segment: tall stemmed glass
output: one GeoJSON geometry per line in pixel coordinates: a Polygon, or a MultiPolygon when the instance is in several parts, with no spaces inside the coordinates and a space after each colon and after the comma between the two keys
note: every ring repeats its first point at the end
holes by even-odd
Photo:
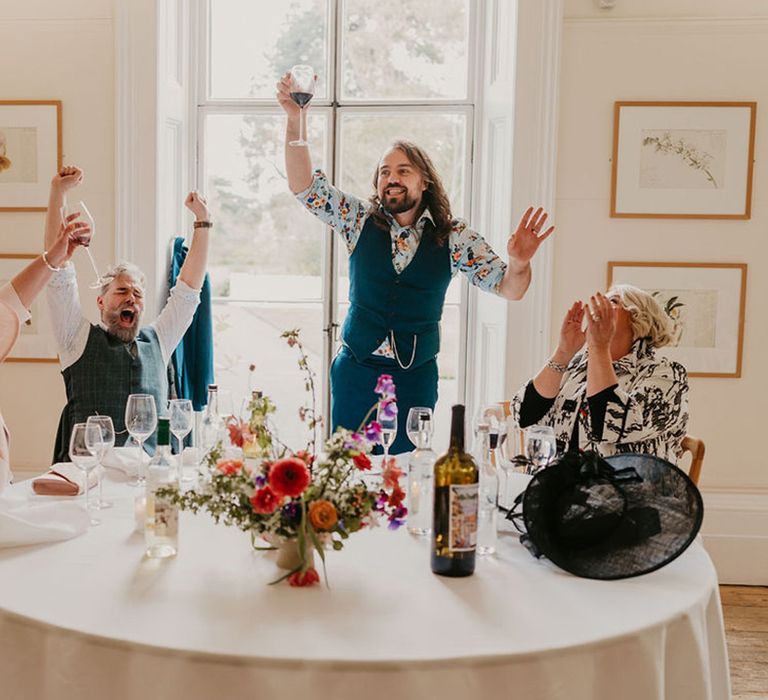
{"type": "MultiPolygon", "coordinates": [[[[89,427],[93,425],[98,428],[100,435],[100,442],[89,445],[97,456],[99,469],[98,480],[99,489],[98,492],[98,499],[94,506],[97,509],[104,509],[112,507],[112,502],[103,500],[103,460],[107,453],[114,447],[115,437],[113,422],[110,416],[97,415],[88,417],[86,422],[89,427]]],[[[89,430],[87,433],[87,439],[93,440],[93,432],[89,430]]]]}
{"type": "Polygon", "coordinates": [[[148,394],[131,394],[128,398],[126,406],[125,421],[127,430],[138,444],[138,458],[137,479],[130,484],[142,488],[145,484],[145,479],[143,459],[143,445],[146,439],[154,433],[157,423],[157,415],[154,397],[148,394]]]}
{"type": "Polygon", "coordinates": [[[409,438],[414,447],[418,447],[420,443],[420,435],[425,425],[428,431],[426,437],[431,438],[434,430],[433,415],[432,409],[428,407],[420,407],[416,406],[409,409],[407,418],[406,431],[409,438]],[[426,421],[422,416],[427,416],[426,421]]]}
{"type": "Polygon", "coordinates": [[[95,234],[95,222],[91,214],[86,205],[82,200],[78,201],[77,205],[69,206],[65,199],[61,211],[62,222],[66,225],[68,216],[78,214],[78,220],[88,224],[90,227],[90,233],[86,236],[81,236],[80,241],[85,249],[91,263],[95,276],[95,281],[90,288],[99,288],[101,281],[101,276],[93,256],[90,249],[90,243],[95,234]]]}
{"type": "Polygon", "coordinates": [[[170,424],[171,433],[176,437],[178,443],[179,453],[178,479],[179,483],[192,481],[194,477],[185,475],[183,469],[183,455],[184,449],[183,440],[192,431],[193,419],[194,416],[192,402],[187,399],[173,399],[169,402],[170,424]]]}
{"type": "Polygon", "coordinates": [[[101,450],[101,432],[98,426],[85,423],[78,423],[73,426],[70,438],[69,451],[69,457],[78,469],[82,470],[84,474],[85,509],[91,526],[100,524],[100,520],[92,517],[89,506],[89,474],[98,464],[97,452],[101,450]],[[88,446],[95,445],[94,449],[88,446]]]}
{"type": "Polygon", "coordinates": [[[377,410],[377,422],[381,425],[382,441],[382,445],[384,449],[384,455],[382,465],[389,457],[389,449],[396,438],[398,428],[397,411],[396,404],[392,401],[380,401],[377,410]]]}
{"type": "Polygon", "coordinates": [[[292,66],[290,73],[290,95],[292,99],[300,108],[300,131],[298,140],[289,141],[289,146],[308,146],[309,144],[306,139],[306,114],[305,107],[313,97],[315,89],[315,73],[311,66],[303,64],[292,66]]]}

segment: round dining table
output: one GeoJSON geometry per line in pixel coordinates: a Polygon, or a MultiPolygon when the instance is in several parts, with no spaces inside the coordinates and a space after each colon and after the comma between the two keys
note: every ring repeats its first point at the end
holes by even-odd
{"type": "MultiPolygon", "coordinates": [[[[254,551],[247,533],[216,524],[205,514],[181,514],[178,556],[165,560],[146,559],[143,534],[136,529],[135,502],[138,490],[115,478],[106,480],[105,495],[115,506],[99,512],[101,522],[75,538],[56,543],[0,549],[0,694],[9,700],[248,699],[356,700],[506,698],[533,700],[724,700],[730,697],[728,664],[717,578],[711,561],[698,541],[668,566],[642,577],[601,582],[574,577],[543,559],[535,560],[512,533],[501,533],[496,555],[479,557],[473,577],[447,579],[430,573],[430,540],[381,527],[351,535],[342,551],[326,553],[327,583],[296,589],[284,582],[270,585],[281,574],[272,552],[254,551]]],[[[28,481],[11,486],[2,498],[35,501],[28,481]]]]}

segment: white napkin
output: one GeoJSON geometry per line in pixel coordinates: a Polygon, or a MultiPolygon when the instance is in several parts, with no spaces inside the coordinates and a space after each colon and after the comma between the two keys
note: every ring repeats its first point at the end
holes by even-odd
{"type": "Polygon", "coordinates": [[[82,506],[76,503],[60,501],[52,502],[17,503],[9,502],[0,502],[0,547],[12,547],[58,541],[72,538],[83,533],[88,527],[88,516],[82,506]]]}
{"type": "MultiPolygon", "coordinates": [[[[138,449],[137,445],[130,446],[114,447],[104,458],[102,462],[104,467],[118,470],[131,477],[137,475],[138,449]]],[[[146,452],[142,451],[142,459],[145,466],[149,463],[150,457],[146,452]]]]}

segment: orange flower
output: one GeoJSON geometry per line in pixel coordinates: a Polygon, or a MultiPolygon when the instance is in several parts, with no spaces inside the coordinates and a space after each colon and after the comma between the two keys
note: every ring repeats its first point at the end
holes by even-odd
{"type": "Polygon", "coordinates": [[[317,500],[310,503],[309,508],[309,519],[312,526],[315,530],[329,530],[337,523],[338,517],[335,506],[330,502],[326,500],[317,500]]]}
{"type": "Polygon", "coordinates": [[[394,457],[391,457],[385,462],[382,474],[383,480],[383,484],[386,489],[393,489],[399,487],[399,478],[403,475],[403,471],[398,467],[394,457]]]}
{"type": "Polygon", "coordinates": [[[244,466],[243,460],[228,459],[230,460],[222,460],[216,463],[216,469],[223,474],[227,476],[231,476],[237,474],[244,466]]]}

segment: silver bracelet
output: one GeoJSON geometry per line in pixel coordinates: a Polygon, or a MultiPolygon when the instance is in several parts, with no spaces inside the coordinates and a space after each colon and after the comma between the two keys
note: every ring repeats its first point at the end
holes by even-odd
{"type": "Polygon", "coordinates": [[[565,373],[567,366],[566,364],[561,364],[550,360],[546,363],[546,367],[549,368],[558,373],[565,373]]]}
{"type": "Polygon", "coordinates": [[[50,271],[55,272],[61,271],[64,267],[54,267],[49,261],[47,257],[47,251],[43,251],[41,256],[44,263],[50,271]]]}

